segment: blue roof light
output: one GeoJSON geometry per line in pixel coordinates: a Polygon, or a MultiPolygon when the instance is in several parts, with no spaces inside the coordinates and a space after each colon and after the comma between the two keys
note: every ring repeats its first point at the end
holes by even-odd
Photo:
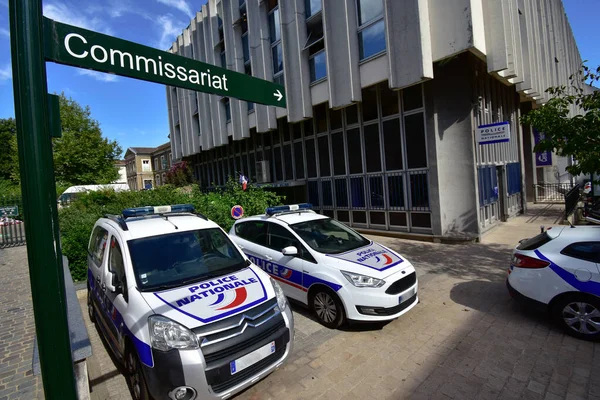
{"type": "Polygon", "coordinates": [[[179,204],[177,205],[157,206],[155,207],[151,206],[131,208],[123,210],[122,213],[123,217],[128,218],[133,217],[137,217],[149,215],[153,215],[171,213],[192,213],[196,210],[192,204],[179,204]]]}
{"type": "Polygon", "coordinates": [[[279,213],[298,211],[305,210],[311,210],[313,206],[309,203],[302,203],[300,204],[288,205],[282,206],[270,207],[266,209],[266,214],[270,216],[279,213]]]}

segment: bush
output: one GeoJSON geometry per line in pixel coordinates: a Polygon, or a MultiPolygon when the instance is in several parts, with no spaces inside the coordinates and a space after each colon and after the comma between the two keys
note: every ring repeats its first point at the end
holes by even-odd
{"type": "Polygon", "coordinates": [[[105,214],[121,214],[122,210],[127,208],[145,206],[153,206],[173,204],[193,204],[196,210],[215,222],[228,232],[234,221],[231,216],[231,206],[240,205],[244,208],[245,215],[252,215],[264,213],[266,207],[281,204],[282,198],[261,188],[249,188],[245,191],[234,181],[230,180],[224,189],[208,193],[202,193],[196,185],[188,190],[167,185],[146,191],[115,192],[110,190],[91,192],[83,194],[74,200],[69,207],[63,208],[59,212],[62,248],[63,253],[69,260],[69,265],[74,281],[80,281],[85,280],[87,275],[87,248],[91,232],[96,221],[105,214]]]}

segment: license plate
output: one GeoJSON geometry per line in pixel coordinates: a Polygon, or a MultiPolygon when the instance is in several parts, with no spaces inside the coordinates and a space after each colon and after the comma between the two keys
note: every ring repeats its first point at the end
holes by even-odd
{"type": "Polygon", "coordinates": [[[405,293],[399,297],[399,304],[400,304],[409,299],[415,294],[415,290],[414,288],[409,291],[405,293]]]}
{"type": "Polygon", "coordinates": [[[230,362],[230,370],[232,375],[233,375],[251,366],[257,362],[267,357],[275,352],[276,348],[274,340],[258,349],[240,358],[230,362]]]}

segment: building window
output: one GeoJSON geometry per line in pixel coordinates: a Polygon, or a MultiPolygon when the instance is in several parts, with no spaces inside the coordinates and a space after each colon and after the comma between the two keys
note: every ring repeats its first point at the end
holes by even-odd
{"type": "Polygon", "coordinates": [[[321,0],[305,0],[305,8],[306,18],[308,18],[320,12],[321,12],[322,6],[321,0]]]}
{"type": "Polygon", "coordinates": [[[325,50],[322,50],[317,53],[309,58],[310,74],[311,82],[315,82],[320,80],[326,77],[327,73],[326,66],[326,57],[325,50]]]}
{"type": "Polygon", "coordinates": [[[226,61],[226,56],[224,47],[223,45],[223,49],[220,54],[221,67],[226,68],[227,68],[226,61]]]}
{"type": "Polygon", "coordinates": [[[309,56],[309,63],[311,82],[317,81],[326,77],[326,59],[324,46],[323,27],[322,20],[320,18],[307,21],[307,40],[304,47],[304,50],[308,50],[309,56]]]}
{"type": "Polygon", "coordinates": [[[155,178],[156,186],[160,186],[161,185],[161,181],[160,176],[159,174],[156,174],[155,178]]]}
{"type": "Polygon", "coordinates": [[[270,40],[272,44],[281,40],[281,35],[280,16],[278,7],[275,7],[269,14],[269,20],[270,40]]]}
{"type": "Polygon", "coordinates": [[[386,47],[385,36],[385,29],[383,9],[383,0],[357,0],[357,9],[359,26],[358,30],[359,42],[359,54],[360,60],[366,59],[385,51],[386,47]]]}
{"type": "Polygon", "coordinates": [[[243,55],[244,63],[246,63],[250,61],[249,43],[248,40],[248,32],[246,32],[242,35],[242,39],[243,55]]]}
{"type": "Polygon", "coordinates": [[[407,165],[408,169],[419,168],[427,168],[427,163],[426,142],[425,135],[424,118],[423,113],[418,113],[409,115],[404,118],[405,124],[406,147],[407,161],[407,165]]]}
{"type": "Polygon", "coordinates": [[[279,43],[275,45],[272,47],[273,67],[273,72],[274,76],[278,75],[279,73],[283,71],[283,63],[282,46],[280,41],[279,43]]]}
{"type": "Polygon", "coordinates": [[[151,171],[151,166],[150,161],[149,159],[146,159],[142,160],[142,171],[145,172],[151,171]]]}
{"type": "Polygon", "coordinates": [[[273,81],[279,84],[283,84],[283,59],[281,39],[281,34],[280,15],[278,7],[276,6],[269,12],[269,25],[271,48],[273,63],[273,81]]]}
{"type": "Polygon", "coordinates": [[[163,169],[163,170],[167,168],[165,156],[163,155],[161,155],[161,169],[163,169]]]}
{"type": "Polygon", "coordinates": [[[154,158],[154,169],[156,170],[160,169],[158,167],[158,162],[159,162],[158,158],[154,158]]]}
{"type": "Polygon", "coordinates": [[[229,98],[224,98],[222,101],[225,107],[226,122],[227,121],[228,123],[231,119],[231,111],[229,98]]]}
{"type": "Polygon", "coordinates": [[[143,183],[144,189],[152,189],[153,185],[152,184],[152,180],[150,179],[146,179],[142,181],[144,182],[143,183]]]}

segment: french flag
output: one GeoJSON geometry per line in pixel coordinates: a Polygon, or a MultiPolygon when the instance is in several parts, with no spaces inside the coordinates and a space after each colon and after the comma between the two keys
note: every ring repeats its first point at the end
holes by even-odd
{"type": "Polygon", "coordinates": [[[246,176],[240,173],[239,182],[242,186],[242,189],[245,191],[247,188],[248,181],[246,176]]]}

